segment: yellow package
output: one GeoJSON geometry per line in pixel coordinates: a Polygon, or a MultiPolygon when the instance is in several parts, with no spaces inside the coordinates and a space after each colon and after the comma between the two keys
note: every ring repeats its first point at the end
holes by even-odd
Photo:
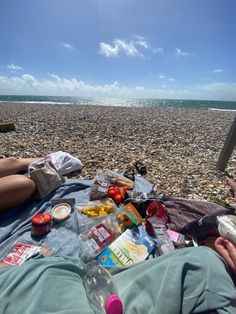
{"type": "Polygon", "coordinates": [[[114,202],[110,199],[105,199],[101,201],[89,201],[89,202],[85,204],[81,204],[76,207],[77,211],[86,215],[90,217],[102,217],[115,211],[116,211],[117,208],[114,202]]]}

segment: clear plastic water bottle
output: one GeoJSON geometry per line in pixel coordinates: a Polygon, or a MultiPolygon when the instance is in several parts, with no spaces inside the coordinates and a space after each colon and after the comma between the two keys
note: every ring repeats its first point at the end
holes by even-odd
{"type": "Polygon", "coordinates": [[[117,290],[115,286],[110,273],[96,260],[95,260],[88,263],[86,267],[86,273],[83,279],[83,282],[86,292],[88,298],[95,311],[96,312],[110,314],[123,314],[123,306],[121,300],[117,294],[117,290]]]}

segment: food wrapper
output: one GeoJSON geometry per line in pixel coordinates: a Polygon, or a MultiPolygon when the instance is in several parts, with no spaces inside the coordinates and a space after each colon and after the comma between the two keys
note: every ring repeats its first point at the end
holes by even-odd
{"type": "Polygon", "coordinates": [[[111,199],[108,198],[100,201],[90,201],[86,203],[79,204],[76,208],[78,212],[82,213],[90,217],[102,217],[107,215],[117,210],[117,208],[115,204],[111,199]]]}
{"type": "Polygon", "coordinates": [[[131,189],[134,189],[135,185],[135,183],[129,179],[113,171],[109,170],[105,170],[104,176],[111,184],[119,187],[127,186],[131,189]]]}
{"type": "Polygon", "coordinates": [[[94,183],[91,185],[90,190],[90,201],[99,200],[103,200],[101,199],[107,198],[107,194],[109,185],[109,181],[106,180],[103,176],[99,175],[95,178],[95,179],[94,183]]]}
{"type": "Polygon", "coordinates": [[[218,224],[218,230],[221,236],[231,241],[235,244],[236,244],[236,216],[232,215],[226,215],[218,217],[217,216],[218,224]]]}
{"type": "Polygon", "coordinates": [[[22,264],[26,261],[35,256],[41,253],[45,256],[48,256],[52,255],[53,251],[51,248],[45,247],[44,247],[30,243],[16,242],[2,261],[3,263],[11,265],[17,265],[17,266],[22,264]]]}

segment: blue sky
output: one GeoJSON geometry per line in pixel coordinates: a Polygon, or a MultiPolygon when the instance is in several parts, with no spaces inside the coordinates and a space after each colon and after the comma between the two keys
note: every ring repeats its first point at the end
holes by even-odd
{"type": "Polygon", "coordinates": [[[0,94],[66,95],[79,96],[123,97],[231,100],[236,100],[236,0],[87,0],[1,0],[0,5],[0,94]]]}

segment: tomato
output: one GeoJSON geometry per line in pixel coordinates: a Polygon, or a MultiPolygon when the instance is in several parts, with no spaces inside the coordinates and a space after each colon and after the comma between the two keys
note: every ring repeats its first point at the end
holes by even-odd
{"type": "Polygon", "coordinates": [[[114,199],[115,203],[120,204],[123,200],[123,198],[121,194],[116,194],[114,197],[114,199]]]}
{"type": "Polygon", "coordinates": [[[116,186],[111,187],[117,192],[119,192],[119,188],[120,187],[116,186]]]}
{"type": "Polygon", "coordinates": [[[129,186],[123,186],[123,189],[127,191],[130,190],[129,186]]]}
{"type": "Polygon", "coordinates": [[[108,196],[113,199],[113,198],[117,193],[117,191],[113,190],[115,189],[109,188],[108,191],[108,196]]]}
{"type": "Polygon", "coordinates": [[[119,187],[115,186],[110,186],[108,190],[112,190],[116,192],[119,192],[119,187]]]}

